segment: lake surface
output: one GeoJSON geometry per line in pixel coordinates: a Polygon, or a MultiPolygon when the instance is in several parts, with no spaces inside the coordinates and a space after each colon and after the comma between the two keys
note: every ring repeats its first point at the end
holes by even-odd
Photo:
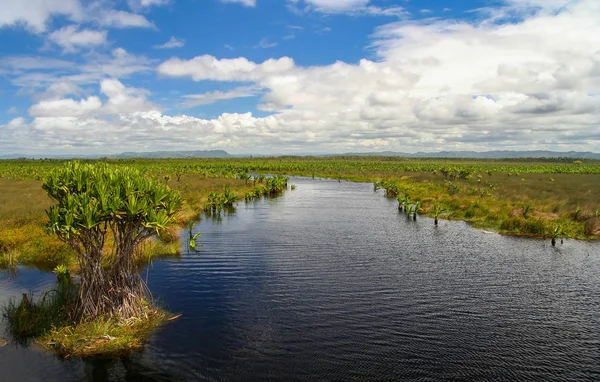
{"type": "MultiPolygon", "coordinates": [[[[198,253],[185,254],[181,258],[155,261],[148,272],[150,290],[173,312],[184,314],[153,335],[144,351],[127,359],[99,360],[62,360],[43,352],[10,344],[0,349],[0,381],[93,381],[296,380],[533,380],[556,381],[600,380],[600,243],[567,241],[553,249],[548,241],[507,237],[474,229],[464,223],[443,221],[435,228],[432,219],[420,217],[416,223],[397,212],[397,203],[373,192],[372,185],[292,177],[298,188],[278,198],[240,204],[234,214],[218,220],[202,220],[194,229],[201,232],[198,253]]],[[[55,276],[21,268],[15,275],[0,274],[0,299],[50,288],[55,276]]]]}

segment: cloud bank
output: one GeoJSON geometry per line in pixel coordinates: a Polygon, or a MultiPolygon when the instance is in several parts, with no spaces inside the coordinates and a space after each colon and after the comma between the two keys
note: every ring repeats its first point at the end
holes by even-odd
{"type": "MultiPolygon", "coordinates": [[[[64,88],[44,89],[48,94],[29,108],[28,119],[20,116],[0,126],[3,145],[11,150],[42,150],[53,147],[100,152],[141,151],[164,149],[218,148],[237,153],[339,152],[384,150],[413,151],[515,149],[600,150],[600,38],[600,3],[594,0],[569,1],[509,0],[502,8],[476,10],[477,16],[470,22],[444,19],[402,20],[382,25],[374,31],[369,48],[374,58],[351,63],[341,61],[319,66],[301,66],[291,57],[274,57],[258,63],[245,57],[219,58],[204,53],[194,57],[173,57],[153,66],[153,61],[117,50],[101,64],[87,64],[87,71],[51,79],[39,78],[35,58],[24,60],[32,70],[15,69],[8,60],[0,61],[0,69],[13,73],[13,82],[43,88],[62,83],[64,88]],[[219,101],[260,95],[257,114],[242,109],[237,113],[224,113],[213,118],[202,118],[186,115],[172,115],[159,105],[148,100],[149,92],[126,86],[127,75],[153,69],[160,78],[197,83],[218,82],[234,86],[233,90],[182,95],[179,102],[187,108],[219,101]],[[63,84],[95,84],[97,94],[86,95],[63,84]]],[[[339,13],[370,6],[366,0],[308,0],[304,4],[316,10],[339,13]]],[[[65,42],[55,41],[65,49],[77,49],[78,30],[64,32],[65,42]]],[[[46,64],[64,70],[60,60],[46,64]]]]}

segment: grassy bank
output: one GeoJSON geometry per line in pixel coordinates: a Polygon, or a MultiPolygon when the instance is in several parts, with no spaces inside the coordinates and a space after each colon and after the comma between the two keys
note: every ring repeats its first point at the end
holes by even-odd
{"type": "Polygon", "coordinates": [[[492,229],[504,234],[540,237],[550,237],[557,227],[563,233],[559,236],[581,239],[598,239],[600,235],[600,201],[594,192],[600,187],[600,177],[596,175],[552,174],[486,174],[479,173],[473,174],[467,179],[446,179],[438,174],[428,173],[417,177],[405,176],[385,179],[380,182],[393,189],[387,196],[398,198],[400,203],[413,204],[419,201],[422,214],[433,216],[436,205],[443,210],[441,218],[467,221],[480,228],[492,229]]]}
{"type": "MultiPolygon", "coordinates": [[[[75,254],[70,247],[44,229],[47,219],[44,211],[53,203],[42,189],[40,180],[23,179],[0,178],[0,238],[0,268],[12,267],[18,263],[47,271],[51,270],[58,265],[65,265],[72,271],[76,271],[78,265],[75,254]]],[[[242,180],[233,178],[201,178],[189,175],[182,175],[180,181],[170,181],[169,185],[173,188],[179,190],[185,201],[183,208],[177,218],[177,225],[158,238],[148,240],[142,247],[138,254],[140,264],[147,264],[152,258],[166,256],[176,256],[180,254],[180,245],[178,239],[179,232],[187,222],[198,219],[208,199],[210,193],[220,191],[225,187],[230,187],[240,200],[251,189],[251,185],[242,180]]],[[[106,249],[111,249],[109,237],[106,249]]]]}

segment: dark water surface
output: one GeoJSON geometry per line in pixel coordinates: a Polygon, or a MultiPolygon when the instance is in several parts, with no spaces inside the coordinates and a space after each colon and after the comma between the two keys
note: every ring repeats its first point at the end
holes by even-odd
{"type": "MultiPolygon", "coordinates": [[[[504,237],[473,229],[461,222],[442,221],[436,229],[431,219],[421,218],[415,223],[396,211],[396,202],[372,191],[372,185],[296,178],[297,189],[280,198],[240,204],[234,216],[226,216],[219,222],[205,219],[194,228],[201,232],[199,253],[155,262],[149,272],[150,289],[172,312],[183,313],[181,318],[168,324],[152,337],[145,351],[128,359],[83,361],[62,360],[34,349],[18,347],[12,343],[0,349],[0,381],[161,380],[517,380],[563,381],[600,380],[600,243],[569,241],[553,249],[548,241],[504,237]]],[[[54,276],[21,269],[15,276],[0,275],[0,296],[4,298],[30,290],[50,288],[54,276]]]]}

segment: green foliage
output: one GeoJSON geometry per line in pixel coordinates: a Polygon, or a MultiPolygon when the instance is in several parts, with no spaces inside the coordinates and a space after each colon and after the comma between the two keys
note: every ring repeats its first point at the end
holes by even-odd
{"type": "Polygon", "coordinates": [[[238,179],[244,180],[246,186],[248,182],[249,179],[250,181],[251,177],[247,172],[242,172],[244,173],[240,173],[238,177],[240,178],[238,179]]]}
{"type": "Polygon", "coordinates": [[[57,265],[53,270],[53,274],[54,272],[57,276],[57,278],[58,284],[62,286],[67,285],[71,282],[71,278],[69,269],[64,265],[60,264],[61,265],[57,265]]]}
{"type": "Polygon", "coordinates": [[[434,203],[431,210],[431,215],[434,217],[434,221],[436,225],[437,225],[439,217],[446,213],[447,209],[447,207],[442,205],[438,203],[434,203]]]}
{"type": "Polygon", "coordinates": [[[195,226],[195,222],[191,221],[188,224],[189,248],[194,249],[196,248],[196,239],[202,234],[201,232],[193,233],[193,227],[195,226]]]}
{"type": "Polygon", "coordinates": [[[166,228],[172,221],[182,202],[181,198],[177,192],[171,190],[166,186],[144,177],[138,170],[127,168],[112,168],[105,163],[91,164],[82,164],[78,162],[68,162],[65,166],[50,173],[44,180],[42,187],[58,204],[46,211],[49,218],[48,229],[68,243],[79,240],[84,233],[101,231],[105,224],[113,226],[113,230],[118,230],[120,226],[131,224],[136,225],[138,235],[142,231],[147,235],[149,230],[157,232],[166,228]]]}
{"type": "Polygon", "coordinates": [[[146,291],[136,269],[135,252],[140,243],[167,228],[172,223],[183,201],[178,193],[157,181],[144,177],[140,171],[126,167],[114,168],[104,163],[84,164],[77,162],[67,162],[64,166],[49,173],[44,180],[42,187],[57,203],[48,210],[48,229],[76,250],[79,256],[81,281],[74,316],[78,319],[92,319],[101,315],[119,314],[126,318],[143,314],[144,308],[141,304],[146,291]],[[106,239],[109,233],[114,244],[112,253],[106,258],[104,251],[106,239]]]}
{"type": "Polygon", "coordinates": [[[223,209],[228,208],[233,208],[235,203],[237,202],[237,196],[228,186],[224,186],[222,192],[216,192],[214,191],[209,193],[208,199],[205,205],[205,211],[209,213],[220,213],[223,209]]]}
{"type": "Polygon", "coordinates": [[[406,194],[401,194],[403,195],[399,195],[397,199],[399,204],[398,206],[399,210],[402,210],[407,208],[407,207],[410,203],[410,199],[408,195],[406,194]]]}
{"type": "Polygon", "coordinates": [[[396,181],[389,181],[385,182],[380,182],[381,187],[385,190],[385,196],[390,197],[397,197],[400,191],[400,186],[398,182],[396,181]]]}
{"type": "Polygon", "coordinates": [[[77,287],[71,283],[69,272],[64,266],[57,266],[56,271],[58,281],[57,288],[44,293],[42,297],[36,301],[32,295],[23,294],[22,298],[18,302],[12,299],[2,307],[3,315],[8,325],[8,329],[15,338],[20,341],[26,341],[31,338],[43,335],[56,326],[62,325],[68,322],[70,310],[74,303],[77,295],[77,287]]]}
{"type": "Polygon", "coordinates": [[[461,191],[460,190],[459,186],[454,182],[446,180],[447,188],[449,194],[452,195],[456,194],[461,191]]]}

